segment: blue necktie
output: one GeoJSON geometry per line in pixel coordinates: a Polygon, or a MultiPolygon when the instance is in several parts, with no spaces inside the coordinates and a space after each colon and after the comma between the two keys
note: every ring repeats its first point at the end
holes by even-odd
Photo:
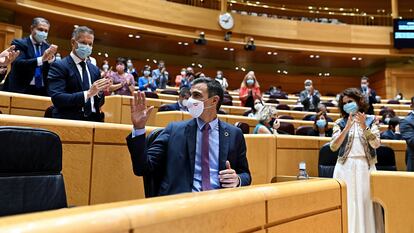
{"type": "MultiPolygon", "coordinates": [[[[41,88],[43,86],[42,83],[42,66],[37,66],[35,70],[35,84],[36,88],[41,88]]],[[[36,44],[35,47],[36,47],[35,52],[36,59],[37,58],[42,56],[41,48],[40,44],[36,44]]]]}
{"type": "MultiPolygon", "coordinates": [[[[83,91],[88,91],[90,87],[89,85],[89,81],[88,74],[86,68],[86,63],[83,61],[79,63],[81,65],[82,69],[82,85],[83,91]]],[[[90,116],[91,112],[92,114],[91,99],[89,99],[86,103],[84,109],[84,115],[86,116],[90,116]]],[[[92,96],[91,98],[93,98],[92,96]]]]}

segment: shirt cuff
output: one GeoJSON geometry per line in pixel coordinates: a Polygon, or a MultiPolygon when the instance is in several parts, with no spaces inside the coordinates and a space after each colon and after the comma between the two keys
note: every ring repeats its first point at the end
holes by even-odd
{"type": "Polygon", "coordinates": [[[37,57],[37,66],[42,66],[43,63],[42,58],[43,57],[37,57]]]}
{"type": "Polygon", "coordinates": [[[241,181],[241,179],[239,175],[238,174],[239,185],[236,187],[241,187],[242,186],[241,181]]]}
{"type": "Polygon", "coordinates": [[[89,91],[85,91],[83,92],[84,96],[84,101],[86,104],[88,100],[87,96],[87,92],[89,91]]]}
{"type": "Polygon", "coordinates": [[[139,136],[144,135],[146,131],[146,130],[145,128],[139,129],[134,129],[133,127],[131,137],[133,138],[139,136]]]}
{"type": "Polygon", "coordinates": [[[48,60],[49,65],[50,64],[54,62],[55,60],[55,56],[53,56],[52,59],[48,60]]]}

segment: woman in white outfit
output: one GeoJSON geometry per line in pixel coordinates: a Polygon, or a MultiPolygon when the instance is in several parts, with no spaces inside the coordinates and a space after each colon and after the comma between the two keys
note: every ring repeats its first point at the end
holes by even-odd
{"type": "Polygon", "coordinates": [[[348,88],[341,93],[338,104],[342,117],[335,122],[330,147],[333,152],[339,150],[337,164],[336,164],[333,177],[345,182],[347,186],[348,224],[348,233],[370,233],[383,232],[382,215],[381,209],[376,206],[374,212],[374,206],[370,196],[370,172],[375,171],[376,157],[376,150],[380,145],[380,134],[377,123],[374,116],[366,115],[364,113],[368,106],[364,98],[359,90],[355,88],[348,88]]]}

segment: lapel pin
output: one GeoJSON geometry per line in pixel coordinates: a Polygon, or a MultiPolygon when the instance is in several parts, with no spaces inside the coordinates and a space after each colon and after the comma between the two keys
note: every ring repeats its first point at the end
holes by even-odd
{"type": "Polygon", "coordinates": [[[227,138],[229,135],[229,133],[228,132],[224,132],[224,134],[227,138]]]}

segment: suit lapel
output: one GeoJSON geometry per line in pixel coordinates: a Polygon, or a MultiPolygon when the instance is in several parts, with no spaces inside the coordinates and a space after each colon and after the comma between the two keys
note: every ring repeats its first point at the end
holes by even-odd
{"type": "Polygon", "coordinates": [[[82,82],[82,80],[80,74],[76,65],[71,56],[68,56],[68,57],[67,61],[68,59],[69,66],[71,66],[71,70],[75,73],[76,78],[78,82],[78,86],[80,87],[80,90],[83,90],[82,85],[83,87],[82,82]]]}
{"type": "Polygon", "coordinates": [[[95,70],[93,66],[94,66],[90,61],[86,61],[87,66],[91,77],[90,76],[91,81],[91,85],[96,81],[95,76],[96,78],[95,70]]]}
{"type": "Polygon", "coordinates": [[[225,124],[224,124],[219,120],[219,165],[219,170],[223,170],[226,169],[225,166],[226,160],[228,159],[229,143],[230,134],[225,124]]]}
{"type": "Polygon", "coordinates": [[[194,177],[195,158],[196,150],[196,138],[197,126],[196,119],[192,119],[187,125],[185,131],[186,138],[187,152],[189,159],[190,163],[190,167],[192,176],[190,177],[194,177]]]}
{"type": "Polygon", "coordinates": [[[26,43],[28,47],[27,50],[28,48],[28,55],[33,58],[36,57],[36,54],[34,50],[34,45],[31,40],[30,37],[27,37],[26,41],[27,39],[27,42],[26,43]]]}

